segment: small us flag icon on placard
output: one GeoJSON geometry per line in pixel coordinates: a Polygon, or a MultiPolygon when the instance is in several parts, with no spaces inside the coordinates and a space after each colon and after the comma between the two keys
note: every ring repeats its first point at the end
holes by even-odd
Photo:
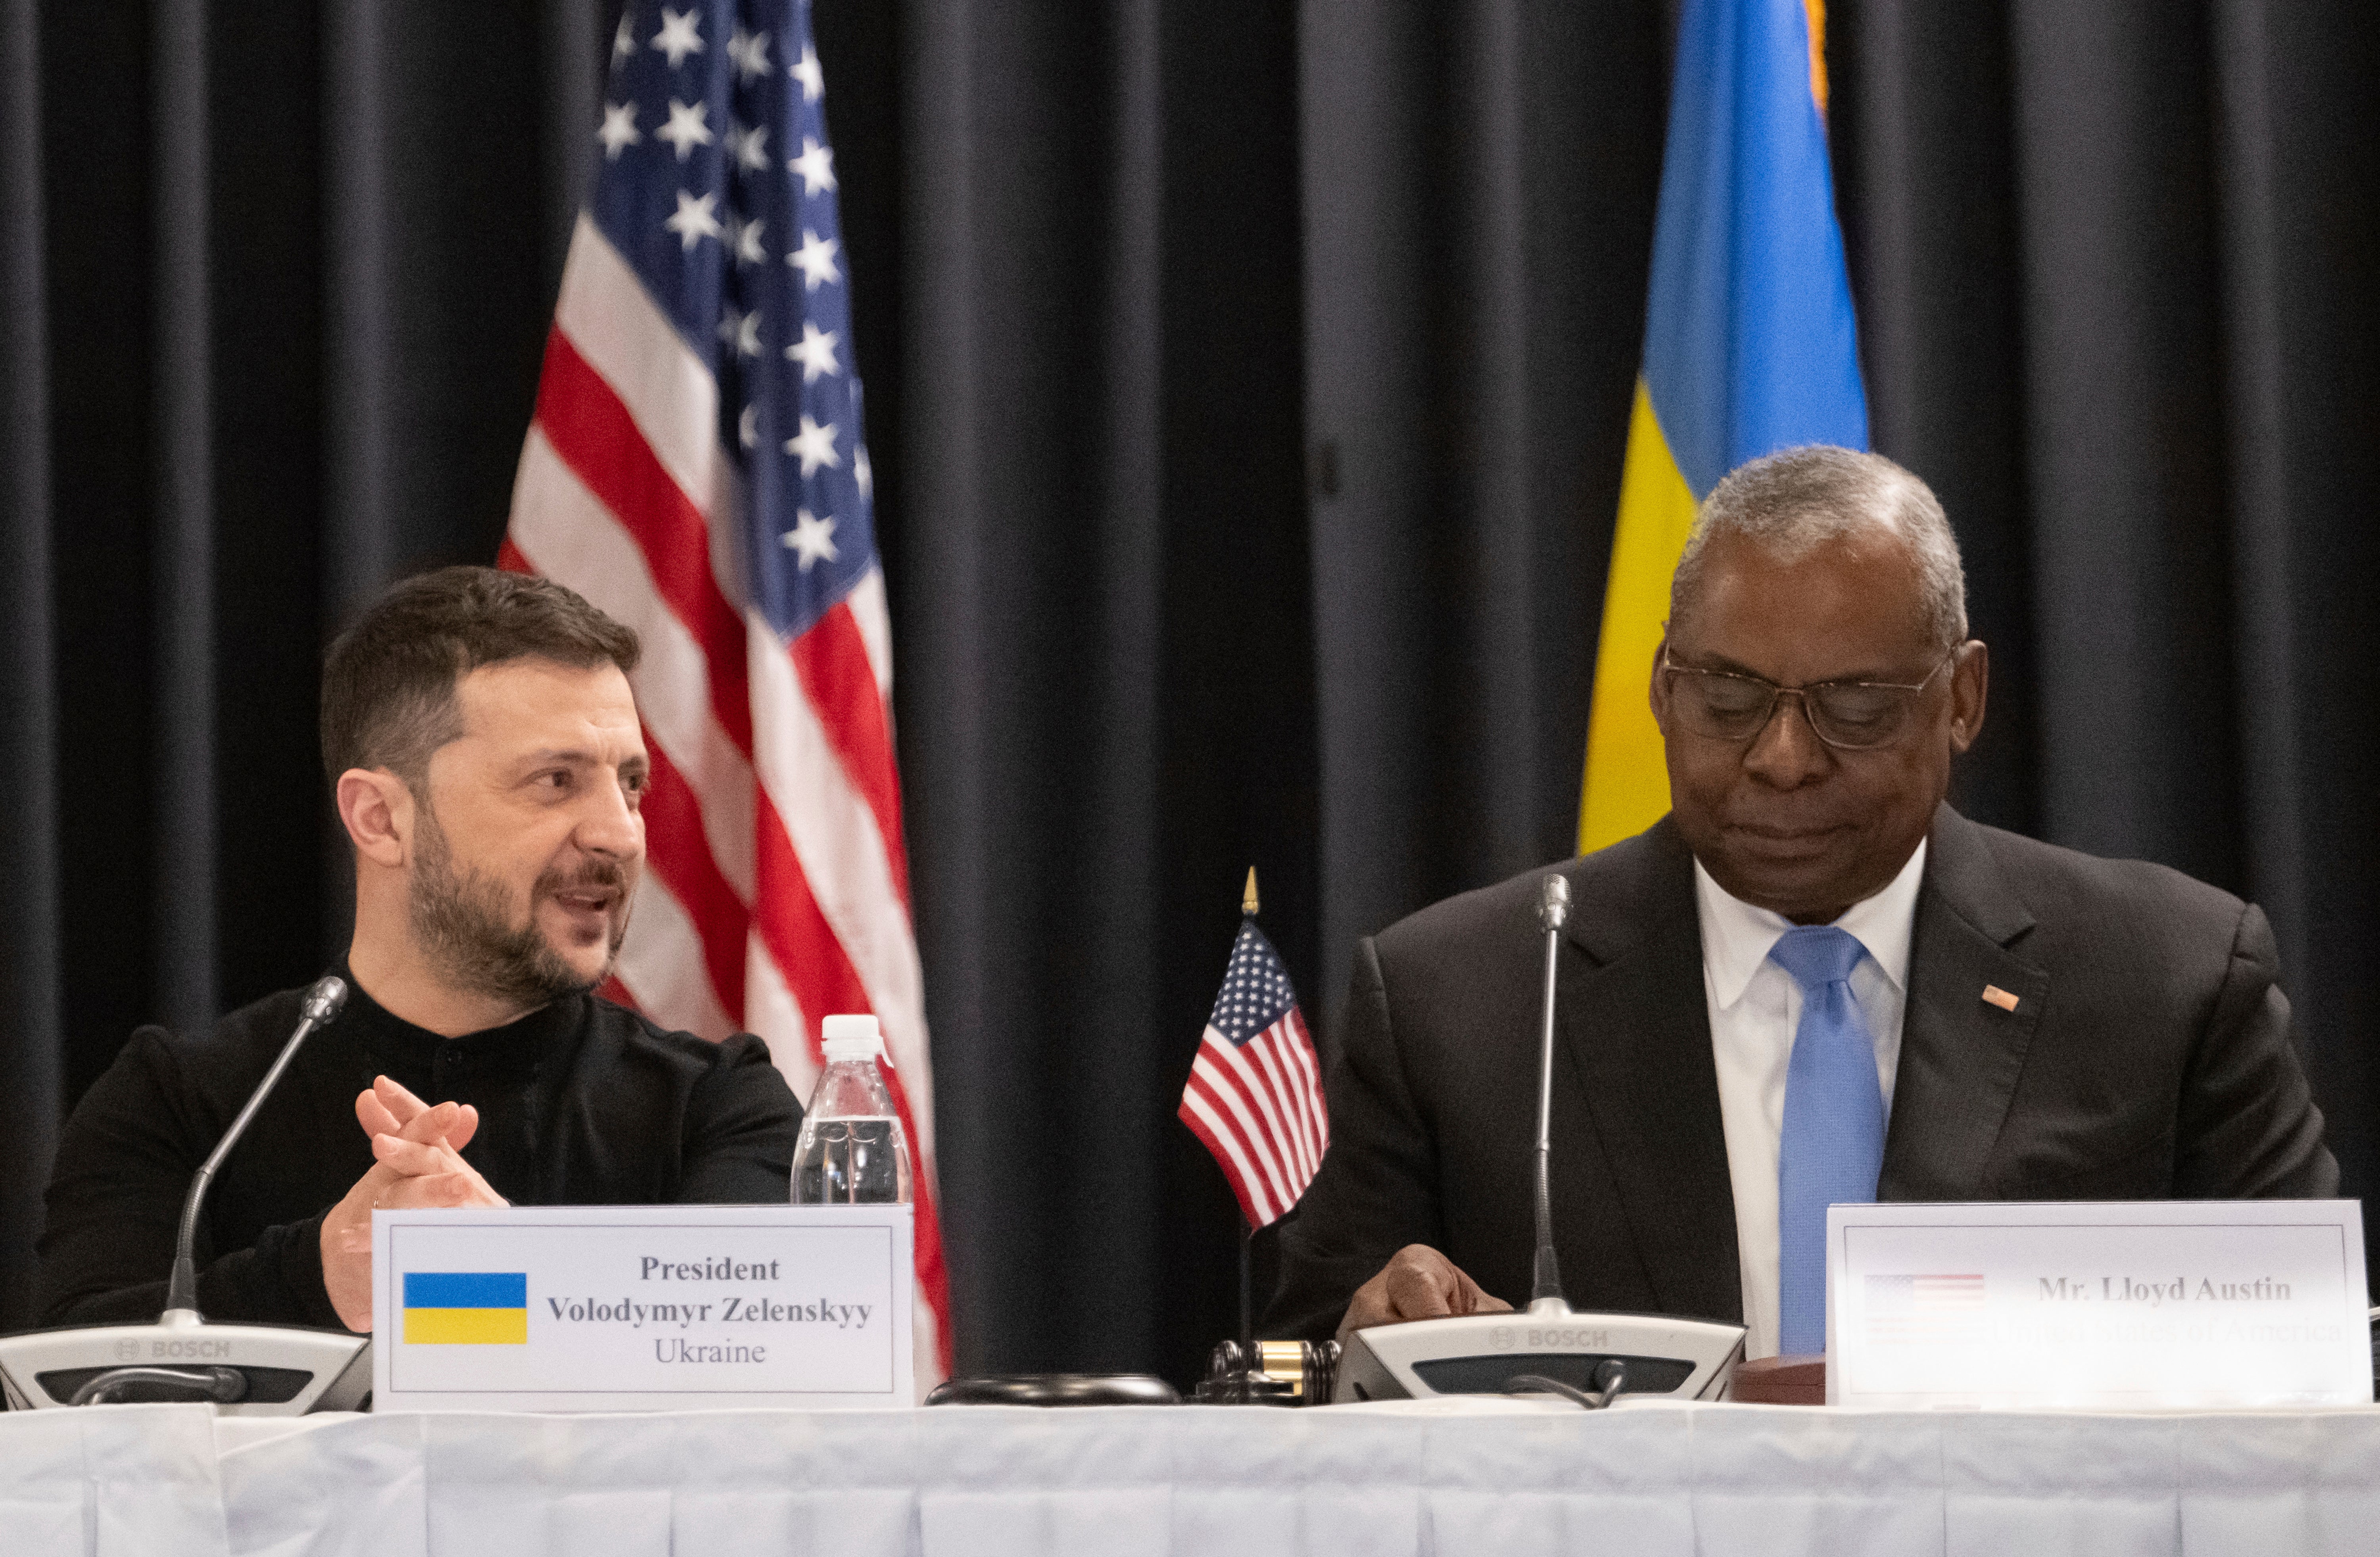
{"type": "Polygon", "coordinates": [[[1986,1295],[1985,1277],[1978,1273],[1868,1274],[1864,1279],[1867,1331],[1870,1340],[1885,1343],[1974,1339],[1980,1334],[1986,1295]]]}

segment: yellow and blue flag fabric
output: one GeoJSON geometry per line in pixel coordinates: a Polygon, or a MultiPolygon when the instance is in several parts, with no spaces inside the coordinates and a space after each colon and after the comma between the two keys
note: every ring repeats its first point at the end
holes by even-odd
{"type": "Polygon", "coordinates": [[[1734,467],[1779,449],[1816,443],[1866,448],[1867,420],[1852,307],[1828,157],[1822,0],[1687,0],[1681,20],[1657,219],[1642,365],[1633,410],[1592,696],[1580,833],[1585,853],[1649,827],[1670,805],[1661,741],[1647,707],[1648,678],[1667,613],[1670,583],[1699,502],[1734,467]]]}
{"type": "Polygon", "coordinates": [[[407,1344],[527,1344],[528,1338],[527,1273],[410,1271],[404,1274],[403,1343],[407,1344]]]}

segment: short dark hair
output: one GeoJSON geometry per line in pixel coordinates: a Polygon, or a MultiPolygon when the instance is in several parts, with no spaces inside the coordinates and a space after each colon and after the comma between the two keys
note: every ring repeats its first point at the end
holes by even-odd
{"type": "Polygon", "coordinates": [[[333,783],[348,769],[388,769],[419,792],[432,752],[462,734],[455,690],[462,676],[483,666],[532,656],[583,669],[611,663],[625,674],[634,671],[641,653],[638,635],[572,590],[549,579],[481,566],[457,566],[406,578],[392,588],[330,645],[322,682],[321,733],[325,772],[333,783]]]}

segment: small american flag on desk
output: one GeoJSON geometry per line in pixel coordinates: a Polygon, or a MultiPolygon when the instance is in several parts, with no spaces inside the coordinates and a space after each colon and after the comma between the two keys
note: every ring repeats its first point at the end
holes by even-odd
{"type": "Polygon", "coordinates": [[[1318,1169],[1329,1137],[1328,1113],[1315,1052],[1286,971],[1270,943],[1255,923],[1254,875],[1251,871],[1246,912],[1177,1113],[1215,1158],[1237,1197],[1249,1228],[1269,1226],[1293,1208],[1318,1169]]]}
{"type": "Polygon", "coordinates": [[[855,368],[835,172],[807,0],[635,0],[615,31],[601,116],[588,139],[597,175],[573,235],[500,563],[555,578],[639,632],[645,655],[633,679],[653,772],[644,802],[649,866],[611,994],[666,1025],[718,1040],[740,1028],[761,1035],[798,1096],[808,1097],[819,1072],[818,1022],[828,1014],[876,1014],[893,1063],[887,1078],[916,1162],[917,1370],[921,1384],[942,1376],[951,1356],[947,1285],[936,1217],[930,1068],[892,735],[890,626],[872,529],[872,484],[855,368]]]}
{"type": "Polygon", "coordinates": [[[1978,1273],[1870,1274],[1865,1277],[1866,1323],[1871,1340],[1889,1343],[1973,1339],[1979,1334],[1985,1312],[1985,1278],[1978,1273]]]}

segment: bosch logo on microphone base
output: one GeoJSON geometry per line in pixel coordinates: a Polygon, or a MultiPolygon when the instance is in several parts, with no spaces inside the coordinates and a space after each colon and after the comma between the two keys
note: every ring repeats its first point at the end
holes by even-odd
{"type": "Polygon", "coordinates": [[[225,1360],[230,1357],[232,1349],[229,1341],[209,1338],[195,1337],[188,1339],[158,1339],[150,1344],[149,1354],[152,1359],[193,1360],[225,1360]]]}
{"type": "Polygon", "coordinates": [[[1490,1333],[1490,1344],[1496,1350],[1508,1351],[1520,1347],[1531,1350],[1560,1349],[1606,1350],[1612,1344],[1609,1328],[1562,1327],[1528,1328],[1524,1330],[1511,1326],[1499,1326],[1490,1333]]]}

